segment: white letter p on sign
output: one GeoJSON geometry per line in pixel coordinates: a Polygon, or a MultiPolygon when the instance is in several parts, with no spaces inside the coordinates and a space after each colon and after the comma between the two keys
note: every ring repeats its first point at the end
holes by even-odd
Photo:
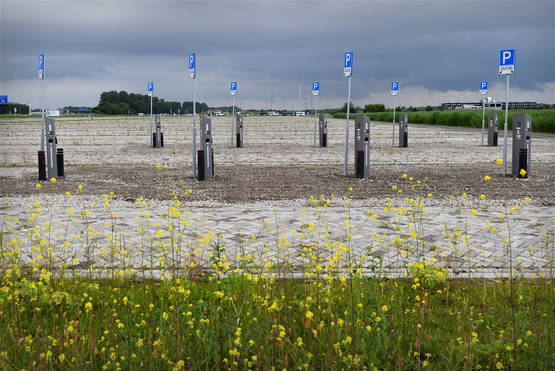
{"type": "Polygon", "coordinates": [[[506,61],[506,60],[511,59],[512,53],[509,51],[503,51],[502,58],[502,64],[505,65],[506,61]]]}

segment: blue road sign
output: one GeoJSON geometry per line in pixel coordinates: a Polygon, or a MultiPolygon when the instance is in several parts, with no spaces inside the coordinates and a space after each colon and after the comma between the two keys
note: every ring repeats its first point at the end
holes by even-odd
{"type": "Polygon", "coordinates": [[[0,95],[0,104],[8,104],[8,96],[6,95],[0,95]]]}
{"type": "Polygon", "coordinates": [[[45,57],[44,53],[40,53],[42,54],[39,54],[38,63],[38,75],[40,79],[44,79],[45,60],[45,57]]]}
{"type": "Polygon", "coordinates": [[[344,57],[344,76],[347,77],[351,76],[352,75],[353,57],[353,51],[346,51],[344,57]]]}
{"type": "Polygon", "coordinates": [[[195,78],[196,74],[196,53],[192,52],[194,53],[189,53],[188,58],[188,67],[189,77],[191,78],[195,78]]]}
{"type": "Polygon", "coordinates": [[[393,95],[397,95],[399,92],[399,82],[397,81],[393,81],[391,84],[391,94],[393,95]]]}
{"type": "Polygon", "coordinates": [[[236,81],[232,81],[230,84],[230,91],[231,95],[236,95],[237,93],[237,91],[238,85],[236,81]]]}
{"type": "Polygon", "coordinates": [[[153,92],[154,88],[154,86],[153,82],[148,82],[147,85],[147,92],[153,92]]]}
{"type": "Polygon", "coordinates": [[[506,49],[500,51],[499,58],[499,74],[510,74],[514,73],[515,63],[515,56],[516,52],[515,49],[506,49]]]}
{"type": "Polygon", "coordinates": [[[482,81],[480,84],[480,91],[482,94],[486,94],[488,90],[488,82],[486,81],[482,81]]]}
{"type": "Polygon", "coordinates": [[[320,88],[320,82],[318,81],[314,81],[312,84],[312,92],[314,96],[317,96],[319,94],[320,88]]]}

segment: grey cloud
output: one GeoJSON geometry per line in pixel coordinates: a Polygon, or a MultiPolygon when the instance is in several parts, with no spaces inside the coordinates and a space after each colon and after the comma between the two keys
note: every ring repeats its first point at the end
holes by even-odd
{"type": "MultiPolygon", "coordinates": [[[[555,3],[551,1],[501,1],[485,2],[463,1],[273,1],[257,2],[81,1],[25,1],[3,0],[0,4],[0,83],[24,94],[15,82],[35,78],[37,53],[46,51],[49,84],[62,84],[69,79],[79,79],[85,90],[90,85],[90,98],[80,104],[95,104],[98,98],[99,81],[107,81],[106,91],[115,86],[143,91],[145,80],[156,80],[160,95],[167,99],[190,100],[190,91],[185,74],[185,55],[191,50],[197,51],[199,60],[199,88],[204,99],[213,105],[229,101],[227,86],[231,79],[240,80],[241,96],[255,103],[264,104],[268,99],[285,102],[297,100],[298,83],[303,85],[303,95],[308,96],[311,80],[322,80],[322,100],[342,101],[346,90],[341,64],[344,50],[355,50],[353,99],[364,100],[371,94],[386,91],[392,78],[400,80],[405,85],[436,91],[459,90],[475,90],[479,80],[497,81],[497,53],[501,48],[512,47],[517,48],[517,73],[512,81],[515,87],[532,91],[538,85],[555,79],[555,30],[555,3]]],[[[60,105],[68,103],[75,95],[70,91],[54,98],[60,105]]]]}

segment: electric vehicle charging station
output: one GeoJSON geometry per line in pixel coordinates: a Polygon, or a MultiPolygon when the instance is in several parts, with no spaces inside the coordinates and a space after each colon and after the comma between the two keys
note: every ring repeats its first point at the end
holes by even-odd
{"type": "Polygon", "coordinates": [[[152,135],[151,133],[151,144],[153,148],[160,148],[164,147],[164,143],[163,134],[161,127],[161,122],[159,113],[154,116],[152,135]]]}
{"type": "Polygon", "coordinates": [[[403,148],[408,147],[408,115],[405,113],[401,113],[399,117],[399,147],[403,148]]]}
{"type": "Polygon", "coordinates": [[[532,122],[530,114],[516,113],[512,115],[513,128],[512,143],[512,175],[519,178],[528,178],[530,174],[531,148],[531,124],[532,122]],[[521,169],[525,170],[524,176],[521,173],[521,169]]]}
{"type": "Polygon", "coordinates": [[[211,120],[208,116],[202,115],[200,118],[200,140],[199,149],[197,152],[197,162],[198,166],[197,177],[198,181],[211,180],[214,178],[214,167],[213,158],[214,160],[211,126],[211,120]]]}
{"type": "Polygon", "coordinates": [[[368,178],[370,175],[370,119],[366,116],[360,115],[355,117],[355,177],[360,178],[368,178]]]}
{"type": "Polygon", "coordinates": [[[328,130],[327,125],[327,118],[325,114],[320,112],[319,117],[319,141],[320,147],[327,147],[327,134],[328,130]]]}

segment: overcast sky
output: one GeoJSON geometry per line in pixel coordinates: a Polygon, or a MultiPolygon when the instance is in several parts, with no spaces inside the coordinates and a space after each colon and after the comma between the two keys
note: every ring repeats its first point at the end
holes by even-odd
{"type": "Polygon", "coordinates": [[[394,104],[388,86],[394,78],[402,83],[399,104],[417,106],[452,101],[479,101],[479,81],[489,80],[491,97],[503,101],[505,96],[505,78],[497,75],[499,49],[516,48],[516,72],[511,78],[511,99],[555,103],[555,1],[524,0],[436,1],[230,1],[107,1],[85,0],[58,1],[0,0],[0,94],[9,96],[11,102],[31,103],[34,108],[41,107],[40,81],[37,77],[38,53],[46,52],[46,78],[47,106],[53,108],[67,105],[92,106],[97,104],[101,92],[111,90],[145,93],[147,81],[155,81],[155,95],[168,100],[192,100],[192,82],[187,75],[187,53],[197,52],[197,98],[212,106],[230,105],[229,82],[237,79],[239,86],[237,103],[248,108],[311,108],[313,103],[310,91],[313,80],[322,82],[318,106],[335,107],[346,101],[347,81],[342,74],[343,55],[346,50],[354,50],[352,98],[356,105],[375,103],[394,104]]]}

